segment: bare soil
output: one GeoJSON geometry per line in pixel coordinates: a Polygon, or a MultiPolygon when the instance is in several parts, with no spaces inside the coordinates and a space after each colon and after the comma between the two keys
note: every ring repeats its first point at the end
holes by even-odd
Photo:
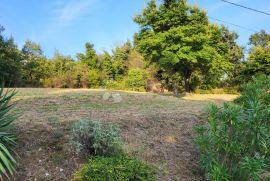
{"type": "Polygon", "coordinates": [[[159,173],[156,177],[162,181],[198,181],[203,180],[202,172],[198,164],[199,156],[193,141],[195,135],[193,130],[194,126],[202,124],[206,105],[210,102],[220,104],[225,101],[229,101],[235,98],[236,96],[227,95],[203,96],[192,95],[182,98],[145,93],[135,93],[119,92],[122,98],[121,102],[117,103],[112,100],[103,100],[102,97],[105,92],[103,91],[48,89],[19,89],[17,110],[21,112],[21,115],[15,124],[15,132],[18,136],[18,145],[16,149],[19,156],[18,161],[18,172],[14,179],[19,181],[32,180],[42,181],[43,180],[69,180],[79,166],[87,161],[87,156],[79,156],[74,153],[70,144],[70,128],[73,123],[81,119],[85,119],[100,120],[106,122],[114,122],[120,126],[123,139],[125,143],[125,148],[127,152],[159,168],[159,173]]]}

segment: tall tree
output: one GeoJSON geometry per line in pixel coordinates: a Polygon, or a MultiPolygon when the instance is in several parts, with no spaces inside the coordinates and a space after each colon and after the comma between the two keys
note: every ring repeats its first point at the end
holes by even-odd
{"type": "Polygon", "coordinates": [[[0,78],[4,78],[5,81],[9,83],[7,85],[11,84],[12,85],[16,85],[20,84],[20,77],[21,68],[20,64],[21,60],[21,56],[20,52],[17,48],[12,37],[10,38],[5,38],[2,34],[2,33],[4,30],[4,29],[0,24],[0,78]]]}
{"type": "Polygon", "coordinates": [[[127,74],[128,68],[128,66],[129,62],[128,62],[130,51],[131,53],[132,46],[130,42],[131,41],[127,41],[121,46],[116,47],[113,51],[112,62],[113,78],[114,80],[118,80],[122,78],[123,76],[127,74]]]}
{"type": "Polygon", "coordinates": [[[40,45],[29,40],[27,40],[24,45],[22,49],[23,60],[22,63],[22,68],[23,78],[26,84],[37,85],[39,85],[42,79],[48,76],[47,71],[46,63],[46,59],[43,55],[42,53],[43,53],[40,45]]]}
{"type": "Polygon", "coordinates": [[[249,40],[250,40],[249,44],[254,47],[260,46],[263,47],[267,47],[269,43],[270,39],[270,34],[268,34],[265,30],[261,30],[260,32],[255,33],[252,35],[251,36],[249,40]]]}
{"type": "Polygon", "coordinates": [[[22,53],[29,57],[32,56],[42,56],[43,52],[40,45],[36,43],[31,41],[32,40],[27,40],[24,45],[22,49],[22,53]]]}
{"type": "Polygon", "coordinates": [[[57,76],[58,75],[62,75],[68,71],[72,70],[74,63],[74,59],[73,61],[72,57],[63,55],[61,54],[56,50],[55,49],[54,55],[52,59],[52,63],[51,67],[57,76]]]}
{"type": "Polygon", "coordinates": [[[94,69],[97,68],[97,58],[96,51],[94,49],[94,44],[92,44],[88,42],[88,43],[85,44],[85,54],[81,53],[78,53],[77,55],[77,59],[82,63],[88,65],[90,69],[94,69]]]}
{"type": "MultiPolygon", "coordinates": [[[[226,41],[229,40],[224,36],[227,33],[231,34],[227,29],[209,23],[205,12],[196,6],[191,6],[187,4],[186,0],[163,0],[159,6],[155,0],[151,0],[143,12],[135,17],[134,21],[141,26],[139,33],[135,35],[135,42],[136,46],[146,59],[159,65],[161,70],[167,74],[174,76],[177,75],[181,77],[186,92],[192,91],[192,77],[200,75],[205,79],[212,80],[219,80],[226,72],[232,68],[233,63],[228,59],[231,47],[228,45],[235,45],[234,41],[236,37],[231,36],[230,40],[234,43],[226,41]]],[[[174,87],[176,88],[180,85],[176,85],[174,87]]],[[[179,83],[179,80],[174,83],[179,83]]]]}
{"type": "Polygon", "coordinates": [[[263,30],[252,35],[251,35],[249,44],[251,45],[248,56],[247,61],[243,62],[239,68],[240,69],[236,72],[238,73],[236,79],[238,83],[250,81],[252,77],[253,76],[257,74],[263,74],[270,75],[270,34],[263,30]]]}
{"type": "Polygon", "coordinates": [[[100,71],[101,73],[101,77],[103,84],[107,84],[105,83],[109,80],[114,80],[114,70],[112,64],[113,64],[111,55],[106,51],[104,51],[99,57],[98,59],[100,71]]]}

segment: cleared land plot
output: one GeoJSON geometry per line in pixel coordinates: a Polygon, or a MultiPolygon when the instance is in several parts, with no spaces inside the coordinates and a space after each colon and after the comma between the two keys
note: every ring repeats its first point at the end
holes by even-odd
{"type": "Polygon", "coordinates": [[[103,101],[102,97],[105,92],[113,93],[113,91],[109,91],[74,89],[18,89],[19,93],[15,99],[20,99],[17,106],[17,110],[21,111],[21,116],[16,122],[16,132],[19,137],[19,144],[16,150],[20,156],[19,163],[19,170],[15,180],[68,180],[81,163],[86,162],[87,158],[83,156],[78,156],[73,153],[70,143],[70,130],[72,123],[81,119],[85,119],[100,120],[106,122],[114,122],[120,126],[122,136],[126,144],[126,149],[129,153],[142,159],[153,165],[157,166],[160,170],[158,177],[161,181],[172,180],[203,180],[201,172],[198,166],[198,155],[193,140],[194,136],[193,127],[203,122],[203,115],[206,105],[212,102],[220,104],[225,101],[229,101],[237,97],[230,95],[194,95],[182,98],[178,98],[148,93],[134,93],[120,92],[122,99],[121,103],[116,103],[112,100],[103,101]]]}

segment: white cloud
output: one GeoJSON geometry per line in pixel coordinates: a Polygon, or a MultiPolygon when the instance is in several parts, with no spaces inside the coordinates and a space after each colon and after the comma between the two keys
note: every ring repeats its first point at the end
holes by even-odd
{"type": "Polygon", "coordinates": [[[57,8],[54,7],[52,11],[51,17],[51,21],[46,27],[43,31],[39,32],[36,34],[32,34],[31,40],[32,38],[33,40],[38,39],[40,43],[41,42],[48,41],[48,38],[53,39],[57,37],[66,26],[71,24],[73,23],[80,18],[87,15],[87,13],[89,13],[92,6],[97,1],[95,0],[67,0],[69,1],[63,0],[59,0],[54,2],[54,6],[57,6],[57,8]]]}
{"type": "Polygon", "coordinates": [[[93,4],[95,0],[71,0],[67,3],[63,5],[65,6],[59,8],[56,12],[57,12],[56,22],[62,24],[66,24],[71,22],[75,20],[80,17],[86,13],[88,8],[93,4]]]}

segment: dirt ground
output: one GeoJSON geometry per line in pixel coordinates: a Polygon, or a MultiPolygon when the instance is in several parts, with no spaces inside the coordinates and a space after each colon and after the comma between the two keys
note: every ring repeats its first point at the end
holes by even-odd
{"type": "Polygon", "coordinates": [[[148,93],[137,93],[117,92],[122,96],[122,101],[117,103],[112,100],[103,100],[104,91],[94,90],[48,89],[20,89],[16,99],[18,100],[17,109],[21,115],[15,124],[16,126],[15,132],[18,136],[19,143],[16,149],[19,156],[18,161],[18,172],[14,179],[19,181],[32,180],[42,181],[43,180],[69,180],[79,166],[87,161],[87,157],[75,155],[70,144],[70,129],[72,124],[81,119],[85,119],[100,120],[106,122],[114,122],[120,126],[122,135],[127,152],[159,168],[158,179],[162,181],[198,181],[203,180],[202,173],[198,164],[198,154],[195,146],[193,142],[194,134],[193,127],[203,123],[203,116],[205,108],[210,102],[220,104],[225,101],[233,100],[236,96],[230,95],[191,95],[183,98],[179,98],[148,93]]]}

